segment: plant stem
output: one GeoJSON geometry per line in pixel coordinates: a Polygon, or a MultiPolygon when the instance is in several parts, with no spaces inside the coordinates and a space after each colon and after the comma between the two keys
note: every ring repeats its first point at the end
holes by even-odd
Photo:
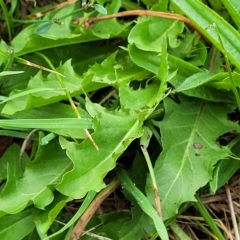
{"type": "Polygon", "coordinates": [[[78,221],[72,232],[71,236],[71,240],[78,240],[81,235],[84,229],[93,215],[99,207],[104,200],[118,187],[120,183],[118,179],[114,179],[111,183],[98,194],[89,206],[81,217],[78,221]]]}
{"type": "Polygon", "coordinates": [[[156,207],[159,217],[163,218],[162,217],[162,213],[161,208],[160,199],[157,186],[155,175],[153,170],[153,166],[152,166],[151,162],[147,149],[143,146],[141,146],[141,149],[145,158],[146,162],[147,163],[150,175],[153,186],[154,196],[156,207]]]}
{"type": "Polygon", "coordinates": [[[144,131],[142,136],[140,140],[140,143],[141,149],[145,158],[146,162],[148,166],[149,171],[153,187],[155,203],[156,205],[157,212],[160,218],[162,218],[162,214],[161,207],[160,198],[159,196],[157,184],[153,168],[147,149],[152,133],[148,127],[144,127],[144,131]]]}
{"type": "MultiPolygon", "coordinates": [[[[173,19],[181,21],[185,23],[195,30],[200,35],[206,40],[205,38],[195,25],[187,18],[179,14],[169,13],[165,12],[161,12],[148,10],[128,10],[130,11],[125,11],[114,14],[101,16],[87,19],[84,26],[86,27],[91,26],[94,22],[111,19],[114,18],[124,17],[131,16],[151,16],[163,18],[173,19]]],[[[74,23],[79,23],[81,20],[81,18],[76,18],[74,21],[74,23]]]]}

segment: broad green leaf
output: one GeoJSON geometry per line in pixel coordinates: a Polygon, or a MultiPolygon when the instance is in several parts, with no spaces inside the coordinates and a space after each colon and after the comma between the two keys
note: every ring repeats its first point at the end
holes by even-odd
{"type": "Polygon", "coordinates": [[[185,95],[190,96],[196,98],[196,97],[204,100],[216,102],[221,102],[235,104],[236,101],[232,92],[229,91],[216,89],[215,87],[211,87],[212,83],[208,83],[207,85],[203,85],[195,88],[193,89],[185,90],[184,93],[185,95]],[[211,86],[208,86],[209,85],[211,86]]]}
{"type": "Polygon", "coordinates": [[[181,10],[196,26],[219,50],[223,50],[216,31],[213,27],[208,28],[211,24],[215,23],[219,30],[222,41],[228,57],[239,70],[240,68],[240,40],[239,42],[240,37],[240,33],[235,29],[226,21],[219,15],[214,11],[209,8],[209,7],[198,0],[194,1],[190,0],[172,0],[173,3],[178,6],[181,10]]]}
{"type": "Polygon", "coordinates": [[[152,108],[158,104],[164,97],[167,90],[168,70],[167,72],[168,67],[167,54],[166,50],[167,50],[166,40],[163,39],[161,58],[162,60],[159,67],[158,75],[157,75],[159,79],[151,79],[147,81],[137,89],[134,89],[129,86],[121,85],[119,89],[120,101],[123,109],[129,109],[134,110],[139,112],[139,116],[143,119],[149,116],[150,113],[152,113],[152,108]]]}
{"type": "MultiPolygon", "coordinates": [[[[227,119],[227,114],[233,110],[230,106],[217,103],[211,103],[192,98],[180,96],[180,103],[178,104],[169,99],[165,99],[164,103],[165,107],[165,115],[163,121],[159,123],[162,139],[163,150],[156,162],[154,169],[160,195],[164,219],[168,219],[176,214],[180,205],[185,202],[190,201],[195,201],[194,195],[197,190],[207,184],[212,177],[214,166],[219,160],[227,157],[231,152],[227,146],[220,146],[217,142],[217,138],[226,132],[234,130],[239,131],[240,129],[237,124],[227,119]]],[[[150,181],[148,181],[147,188],[148,195],[153,202],[152,190],[150,181]]]]}
{"type": "MultiPolygon", "coordinates": [[[[84,34],[72,34],[67,37],[58,39],[50,39],[46,37],[34,33],[36,30],[36,25],[31,25],[24,29],[14,38],[12,42],[12,46],[16,54],[16,56],[20,56],[29,53],[43,50],[61,46],[66,46],[66,45],[79,43],[88,42],[89,40],[94,41],[99,40],[99,38],[93,35],[91,30],[84,34]],[[25,36],[29,36],[26,42],[25,36]]],[[[57,32],[63,31],[63,27],[62,29],[60,28],[64,26],[57,25],[58,30],[57,32]]]]}
{"type": "Polygon", "coordinates": [[[188,31],[185,33],[180,38],[180,43],[178,47],[170,50],[171,54],[196,66],[203,66],[205,63],[206,59],[208,55],[207,49],[205,45],[202,40],[198,40],[197,33],[188,31]]]}
{"type": "Polygon", "coordinates": [[[130,109],[135,110],[142,113],[143,114],[145,110],[151,110],[153,103],[155,103],[163,97],[164,93],[160,95],[159,97],[157,89],[158,90],[160,86],[160,81],[156,79],[152,80],[154,81],[149,81],[149,84],[147,81],[145,88],[141,87],[141,85],[138,89],[134,89],[129,85],[124,85],[120,86],[119,91],[120,99],[122,108],[125,109],[130,109]]]}
{"type": "Polygon", "coordinates": [[[71,199],[66,196],[62,195],[59,193],[58,193],[54,195],[54,201],[44,209],[44,211],[38,209],[34,209],[33,212],[33,216],[37,230],[43,235],[46,234],[52,224],[57,216],[66,204],[67,202],[71,200],[71,199]]]}
{"type": "MultiPolygon", "coordinates": [[[[53,103],[66,98],[65,93],[61,88],[61,86],[55,74],[49,74],[46,79],[42,75],[40,70],[38,74],[31,79],[26,90],[13,90],[9,97],[11,98],[15,95],[20,93],[24,96],[19,97],[8,102],[3,108],[2,113],[10,115],[14,114],[15,112],[36,107],[39,107],[48,104],[53,103]],[[53,91],[48,91],[34,92],[35,88],[51,88],[53,91]],[[29,92],[30,91],[34,91],[30,94],[24,94],[25,91],[29,92]]],[[[57,70],[67,77],[63,79],[63,80],[69,92],[72,93],[80,89],[80,79],[75,74],[71,66],[70,61],[67,61],[64,65],[60,66],[57,70]]]]}
{"type": "MultiPolygon", "coordinates": [[[[128,30],[131,23],[127,23],[121,24],[115,19],[100,22],[96,23],[93,27],[86,29],[81,28],[78,30],[79,26],[76,24],[76,29],[70,28],[70,22],[72,21],[72,17],[70,16],[59,21],[64,23],[62,25],[56,24],[52,24],[51,28],[45,33],[40,35],[35,33],[36,29],[40,26],[37,24],[32,24],[23,30],[14,38],[12,42],[12,46],[17,56],[23,55],[27,53],[48,49],[61,46],[68,46],[74,44],[94,41],[99,40],[102,38],[107,38],[122,37],[126,38],[129,30],[128,30]]],[[[58,13],[51,18],[47,17],[44,19],[48,20],[52,20],[52,18],[60,18],[72,12],[74,8],[74,4],[71,4],[58,11],[58,13]]],[[[107,9],[108,13],[116,13],[121,6],[121,0],[116,0],[111,3],[107,9]]]]}
{"type": "Polygon", "coordinates": [[[51,27],[53,23],[54,22],[49,22],[51,21],[40,24],[38,28],[35,30],[35,34],[43,34],[47,32],[51,27]]]}
{"type": "MultiPolygon", "coordinates": [[[[179,86],[188,78],[197,73],[202,72],[202,70],[187,62],[168,54],[168,59],[169,71],[172,75],[177,69],[177,72],[173,78],[169,82],[175,87],[179,86]]],[[[156,53],[145,51],[140,50],[133,45],[129,45],[129,50],[130,56],[134,63],[139,66],[157,75],[159,70],[160,60],[160,56],[156,53]]],[[[219,101],[224,102],[232,103],[235,101],[233,95],[228,92],[224,91],[216,91],[216,89],[208,87],[204,85],[205,86],[187,90],[183,93],[189,96],[198,97],[207,100],[219,102],[219,101]]]]}
{"type": "Polygon", "coordinates": [[[195,74],[194,74],[188,78],[177,88],[176,89],[177,92],[179,92],[187,90],[194,88],[195,88],[204,84],[211,81],[220,81],[227,77],[228,75],[228,73],[219,73],[215,74],[211,72],[200,72],[195,74]]]}
{"type": "Polygon", "coordinates": [[[178,46],[180,42],[179,42],[177,38],[179,34],[183,31],[184,24],[183,23],[176,20],[164,19],[152,17],[151,18],[141,22],[136,25],[131,31],[128,37],[128,42],[131,44],[135,44],[137,48],[147,51],[161,52],[163,38],[164,38],[168,39],[169,45],[174,48],[178,46]]]}
{"type": "Polygon", "coordinates": [[[28,237],[27,235],[27,240],[41,240],[41,239],[36,229],[34,229],[34,230],[28,237]]]}
{"type": "Polygon", "coordinates": [[[131,80],[142,80],[152,75],[148,72],[140,68],[131,62],[131,60],[124,54],[123,56],[121,53],[117,60],[116,58],[117,56],[117,52],[115,52],[112,54],[100,64],[95,63],[97,64],[93,65],[87,72],[85,76],[92,75],[92,81],[98,83],[104,83],[113,86],[118,87],[124,85],[130,81],[131,80]],[[122,57],[127,59],[124,61],[120,60],[121,56],[122,57]]]}
{"type": "Polygon", "coordinates": [[[70,25],[72,18],[71,16],[65,18],[60,22],[64,23],[60,25],[52,22],[53,18],[58,19],[67,15],[71,13],[74,9],[74,4],[70,4],[63,9],[58,10],[56,14],[49,19],[48,15],[44,20],[48,20],[50,22],[37,24],[32,24],[19,33],[12,41],[12,46],[17,56],[22,55],[17,53],[25,47],[25,54],[26,52],[26,48],[35,51],[39,50],[41,41],[43,45],[41,49],[45,49],[48,45],[50,47],[49,43],[53,44],[52,46],[56,46],[56,43],[53,42],[56,41],[69,38],[71,36],[71,32],[70,25]],[[46,45],[43,44],[45,41],[46,45]],[[28,36],[28,38],[25,37],[28,36]]]}
{"type": "Polygon", "coordinates": [[[74,166],[73,170],[64,175],[62,182],[57,186],[57,190],[63,194],[75,198],[82,198],[89,190],[100,191],[105,186],[103,179],[108,172],[115,167],[117,159],[133,140],[137,138],[141,135],[141,129],[142,123],[139,121],[137,116],[132,116],[127,112],[122,112],[121,110],[113,112],[108,111],[97,104],[91,104],[88,99],[87,104],[87,108],[90,114],[94,117],[93,122],[93,127],[95,132],[92,136],[99,148],[99,152],[94,148],[90,140],[86,139],[83,143],[79,144],[72,142],[70,142],[63,138],[60,138],[60,143],[63,149],[66,149],[67,154],[73,162],[74,166]]]}
{"type": "MultiPolygon", "coordinates": [[[[222,81],[210,82],[207,84],[209,86],[215,88],[219,90],[219,89],[222,90],[220,89],[229,90],[227,91],[232,90],[232,84],[228,73],[224,73],[226,74],[226,76],[222,81]]],[[[231,73],[232,77],[233,81],[234,81],[236,86],[239,86],[240,84],[240,74],[236,72],[233,72],[231,73]]]]}
{"type": "MultiPolygon", "coordinates": [[[[0,239],[5,240],[12,239],[17,240],[21,240],[28,235],[33,231],[35,226],[34,223],[32,215],[31,210],[26,210],[14,215],[11,215],[5,216],[1,218],[0,229],[0,239]]],[[[15,201],[17,200],[16,198],[15,201]]]]}
{"type": "Polygon", "coordinates": [[[109,19],[109,20],[97,22],[93,27],[92,31],[93,35],[101,39],[107,39],[115,37],[120,35],[121,36],[125,38],[127,37],[123,35],[125,33],[125,35],[128,31],[129,26],[131,26],[131,22],[127,23],[121,24],[115,19],[109,19]]]}
{"type": "MultiPolygon", "coordinates": [[[[116,53],[111,55],[104,61],[100,64],[97,63],[86,72],[83,77],[79,77],[74,71],[72,66],[70,60],[65,63],[56,70],[67,77],[62,79],[64,82],[67,89],[71,95],[78,95],[82,93],[91,91],[110,85],[118,85],[122,82],[127,82],[133,79],[143,79],[149,75],[148,72],[132,64],[128,64],[125,62],[122,69],[114,69],[115,65],[118,65],[118,61],[123,61],[119,58],[117,62],[114,61],[116,53]]],[[[14,100],[9,101],[3,108],[2,113],[10,115],[20,111],[42,106],[62,100],[66,98],[65,92],[61,88],[60,84],[55,74],[49,74],[45,79],[42,75],[40,72],[30,80],[27,89],[23,90],[13,90],[9,97],[14,100]],[[39,92],[35,90],[41,88],[51,88],[52,91],[39,92]],[[14,99],[16,94],[19,98],[14,99]],[[25,94],[30,92],[32,92],[31,94],[25,94]],[[19,97],[20,93],[23,96],[19,97]]]]}
{"type": "Polygon", "coordinates": [[[3,215],[4,213],[15,214],[23,210],[24,208],[33,203],[37,208],[43,209],[52,202],[54,197],[51,188],[60,182],[64,173],[72,167],[72,163],[61,148],[56,140],[51,142],[47,145],[41,146],[36,155],[35,159],[29,164],[28,164],[22,177],[20,179],[12,174],[13,171],[12,166],[8,166],[8,177],[6,185],[0,196],[0,215],[3,215]]]}
{"type": "MultiPolygon", "coordinates": [[[[137,65],[157,75],[159,70],[160,62],[161,62],[159,54],[157,53],[152,52],[148,51],[143,51],[139,49],[133,44],[128,46],[130,56],[133,62],[137,65]]],[[[191,75],[202,71],[202,70],[187,62],[180,59],[169,54],[168,53],[168,58],[169,72],[172,73],[176,71],[177,70],[176,76],[172,79],[171,79],[170,83],[177,87],[187,78],[191,76],[191,75]]]]}
{"type": "MultiPolygon", "coordinates": [[[[55,66],[59,65],[59,62],[65,62],[70,59],[72,59],[72,65],[76,73],[80,76],[90,68],[89,66],[92,66],[97,63],[100,63],[108,57],[112,53],[118,50],[119,52],[118,56],[124,59],[127,55],[126,53],[120,54],[124,51],[118,49],[118,45],[108,44],[104,44],[100,41],[94,42],[87,42],[84,44],[79,44],[69,45],[66,52],[66,46],[54,48],[42,51],[42,52],[55,66]]],[[[35,58],[27,60],[34,62],[41,59],[35,58]]]]}

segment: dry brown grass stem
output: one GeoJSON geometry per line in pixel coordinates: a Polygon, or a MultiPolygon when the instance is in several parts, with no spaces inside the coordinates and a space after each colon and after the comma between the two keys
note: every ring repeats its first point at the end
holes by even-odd
{"type": "Polygon", "coordinates": [[[235,236],[235,240],[240,240],[239,231],[238,232],[238,227],[236,219],[236,216],[234,210],[233,203],[230,190],[228,186],[227,185],[225,186],[227,197],[228,203],[231,215],[231,218],[233,225],[234,232],[235,236]]]}

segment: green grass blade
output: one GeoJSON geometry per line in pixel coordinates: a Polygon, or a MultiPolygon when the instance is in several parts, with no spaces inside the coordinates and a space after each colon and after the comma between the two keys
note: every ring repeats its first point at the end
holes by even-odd
{"type": "Polygon", "coordinates": [[[170,225],[170,226],[172,230],[177,236],[180,240],[191,240],[190,238],[183,230],[174,220],[170,225]]]}
{"type": "Polygon", "coordinates": [[[222,2],[227,9],[232,18],[236,25],[237,25],[238,29],[240,29],[240,15],[239,0],[222,0],[222,2]]]}
{"type": "Polygon", "coordinates": [[[42,138],[41,141],[41,145],[46,145],[57,136],[57,135],[53,133],[49,133],[49,134],[42,138]]]}
{"type": "Polygon", "coordinates": [[[12,31],[13,27],[11,17],[10,17],[5,4],[4,1],[0,0],[0,5],[2,9],[5,19],[7,25],[8,33],[9,41],[13,40],[12,39],[12,31]]]}
{"type": "Polygon", "coordinates": [[[1,102],[0,103],[1,104],[5,103],[14,99],[19,98],[25,96],[29,96],[27,95],[40,92],[51,91],[60,91],[63,89],[54,89],[54,90],[51,88],[33,88],[35,89],[30,89],[23,92],[20,92],[9,97],[5,98],[6,99],[1,102]]]}
{"type": "Polygon", "coordinates": [[[118,176],[121,181],[123,186],[137,201],[142,210],[150,217],[151,217],[153,221],[157,231],[162,240],[166,240],[169,239],[168,236],[167,231],[162,220],[158,215],[156,210],[153,207],[149,201],[144,195],[132,182],[126,173],[126,172],[120,169],[118,172],[118,176]]]}
{"type": "Polygon", "coordinates": [[[220,43],[222,48],[222,52],[223,52],[226,64],[227,70],[229,75],[230,83],[231,81],[232,90],[235,96],[239,111],[240,109],[240,100],[239,93],[237,89],[237,85],[236,85],[234,80],[233,79],[231,71],[230,63],[226,53],[227,53],[223,44],[223,42],[221,38],[219,30],[215,23],[213,24],[213,28],[214,26],[217,33],[219,40],[220,43]]]}
{"type": "Polygon", "coordinates": [[[5,72],[1,72],[0,75],[1,76],[5,76],[17,74],[24,73],[24,71],[3,71],[5,72]]]}
{"type": "Polygon", "coordinates": [[[217,34],[215,29],[210,29],[206,30],[211,24],[215,23],[219,30],[224,47],[225,47],[226,53],[228,57],[239,70],[240,68],[240,40],[239,42],[240,37],[240,33],[235,29],[217,13],[201,2],[197,0],[196,1],[188,0],[172,0],[173,3],[178,6],[178,7],[196,26],[203,34],[205,36],[221,51],[223,50],[217,34]]]}
{"type": "Polygon", "coordinates": [[[96,192],[92,191],[90,191],[85,198],[81,206],[71,220],[62,228],[58,231],[51,235],[46,238],[42,239],[44,240],[47,240],[56,236],[63,232],[72,226],[81,216],[86,210],[91,203],[94,198],[96,194],[96,192]]]}
{"type": "Polygon", "coordinates": [[[15,119],[11,120],[7,119],[8,120],[2,119],[0,121],[0,127],[6,129],[29,129],[33,128],[42,129],[52,129],[67,128],[84,129],[88,129],[92,128],[91,118],[84,118],[80,119],[74,118],[59,118],[57,119],[15,119]]]}
{"type": "MultiPolygon", "coordinates": [[[[26,132],[13,131],[9,130],[0,130],[0,136],[7,136],[19,138],[24,139],[30,134],[26,132]]],[[[31,139],[35,138],[34,139],[38,140],[38,138],[37,137],[34,137],[32,138],[31,139]]]]}
{"type": "Polygon", "coordinates": [[[198,201],[194,203],[196,207],[200,213],[207,223],[210,228],[211,228],[212,232],[216,235],[217,239],[222,240],[226,239],[224,237],[217,226],[215,222],[209,213],[206,208],[203,204],[200,199],[196,194],[195,196],[197,200],[198,201]]]}

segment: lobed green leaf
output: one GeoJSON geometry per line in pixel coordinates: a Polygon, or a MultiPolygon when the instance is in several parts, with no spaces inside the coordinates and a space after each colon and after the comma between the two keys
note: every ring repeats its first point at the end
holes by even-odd
{"type": "MultiPolygon", "coordinates": [[[[206,184],[212,177],[214,166],[220,159],[224,159],[231,152],[228,147],[220,146],[217,142],[217,138],[223,134],[234,129],[239,132],[240,128],[236,123],[232,122],[227,119],[227,113],[233,111],[229,106],[216,103],[207,102],[192,98],[188,98],[181,96],[180,99],[181,103],[177,104],[169,99],[164,99],[165,111],[165,115],[163,121],[158,123],[161,131],[163,150],[156,162],[154,169],[160,195],[164,219],[172,218],[177,213],[178,209],[181,204],[188,201],[195,201],[194,196],[195,192],[206,184]]],[[[146,191],[153,201],[152,190],[149,178],[146,191]]]]}

